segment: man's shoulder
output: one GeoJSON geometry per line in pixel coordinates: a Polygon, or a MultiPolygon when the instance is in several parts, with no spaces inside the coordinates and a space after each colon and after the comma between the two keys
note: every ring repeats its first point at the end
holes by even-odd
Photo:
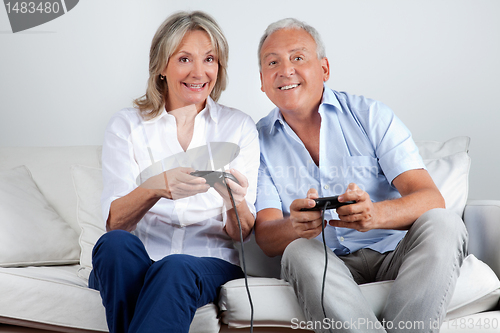
{"type": "Polygon", "coordinates": [[[352,94],[342,91],[331,90],[341,105],[346,106],[350,109],[355,111],[362,112],[366,112],[370,110],[373,106],[378,105],[384,105],[380,101],[360,95],[352,94]]]}
{"type": "Polygon", "coordinates": [[[341,92],[332,90],[340,105],[344,117],[353,118],[358,122],[366,126],[374,120],[380,121],[384,120],[389,122],[394,116],[394,111],[381,101],[361,95],[356,95],[345,92],[341,92]]]}

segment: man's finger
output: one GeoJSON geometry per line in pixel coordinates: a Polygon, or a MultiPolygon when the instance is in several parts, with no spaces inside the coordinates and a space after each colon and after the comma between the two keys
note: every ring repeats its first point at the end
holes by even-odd
{"type": "Polygon", "coordinates": [[[310,199],[315,199],[319,197],[317,190],[313,188],[310,188],[307,193],[306,197],[310,199]]]}
{"type": "MultiPolygon", "coordinates": [[[[311,199],[295,199],[290,206],[290,211],[299,211],[303,208],[311,208],[315,206],[315,201],[311,199]]],[[[301,214],[301,216],[305,216],[307,215],[305,212],[301,214]]]]}

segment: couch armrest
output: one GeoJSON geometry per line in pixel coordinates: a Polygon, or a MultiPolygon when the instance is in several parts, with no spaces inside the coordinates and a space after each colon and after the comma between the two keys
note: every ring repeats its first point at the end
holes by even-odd
{"type": "Polygon", "coordinates": [[[500,277],[500,200],[469,200],[465,208],[463,218],[469,233],[469,253],[473,254],[492,268],[495,273],[500,277]]]}

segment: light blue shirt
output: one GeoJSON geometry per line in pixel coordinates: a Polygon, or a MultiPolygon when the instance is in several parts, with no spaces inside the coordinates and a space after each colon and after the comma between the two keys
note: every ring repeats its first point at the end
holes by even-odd
{"type": "MultiPolygon", "coordinates": [[[[321,118],[319,168],[315,163],[302,142],[286,122],[277,107],[257,123],[261,149],[261,162],[259,172],[256,206],[257,211],[269,208],[281,209],[285,217],[289,216],[291,202],[298,198],[305,198],[309,188],[316,188],[320,197],[332,196],[344,193],[349,183],[353,182],[368,193],[372,201],[376,202],[400,197],[399,191],[391,184],[395,177],[406,171],[414,169],[426,169],[409,130],[395,115],[392,110],[382,103],[367,98],[334,91],[325,85],[322,102],[318,108],[321,118]]],[[[365,232],[359,232],[351,229],[326,226],[325,231],[327,245],[338,255],[345,255],[363,248],[369,248],[382,253],[394,250],[396,246],[405,235],[405,231],[376,229],[365,232]]],[[[325,215],[326,220],[339,218],[334,210],[328,210],[325,215]]]]}

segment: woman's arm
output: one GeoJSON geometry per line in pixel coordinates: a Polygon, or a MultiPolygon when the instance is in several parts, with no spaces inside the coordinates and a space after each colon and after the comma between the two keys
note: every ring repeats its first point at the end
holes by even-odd
{"type": "Polygon", "coordinates": [[[240,220],[243,239],[245,239],[250,233],[255,223],[255,219],[249,208],[245,199],[249,185],[248,179],[241,173],[235,169],[231,169],[230,171],[240,184],[238,184],[226,178],[227,185],[230,187],[232,194],[232,199],[225,185],[217,182],[214,187],[223,199],[225,207],[227,207],[227,219],[225,227],[226,232],[233,240],[240,241],[240,232],[235,210],[233,203],[233,199],[237,210],[238,216],[240,220]]]}
{"type": "Polygon", "coordinates": [[[108,219],[106,222],[106,227],[107,231],[119,229],[130,231],[135,230],[137,224],[144,216],[156,203],[161,197],[156,191],[138,187],[127,195],[117,199],[111,203],[108,219]]]}
{"type": "Polygon", "coordinates": [[[135,229],[136,225],[144,216],[162,197],[171,200],[179,199],[208,191],[209,185],[205,183],[205,179],[198,177],[191,176],[190,174],[195,169],[178,167],[162,173],[149,179],[128,194],[115,200],[111,204],[110,210],[106,226],[107,230],[121,229],[131,231],[135,229]]]}

